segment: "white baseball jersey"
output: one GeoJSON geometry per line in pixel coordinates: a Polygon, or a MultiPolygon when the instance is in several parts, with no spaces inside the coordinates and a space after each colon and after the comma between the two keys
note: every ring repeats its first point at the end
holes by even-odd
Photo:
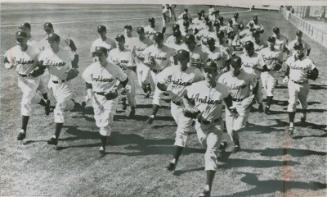
{"type": "Polygon", "coordinates": [[[205,62],[207,58],[207,54],[202,51],[200,47],[196,46],[192,51],[188,48],[187,50],[190,54],[190,64],[192,65],[196,65],[194,64],[200,65],[204,63],[205,63],[205,62]]]}
{"type": "Polygon", "coordinates": [[[227,86],[230,92],[231,96],[235,99],[243,99],[251,95],[251,93],[252,89],[256,86],[257,80],[256,81],[256,76],[254,75],[249,74],[242,70],[241,71],[238,76],[234,76],[232,72],[233,71],[231,71],[224,73],[219,77],[218,82],[223,84],[227,86]]]}
{"type": "MultiPolygon", "coordinates": [[[[295,50],[294,49],[294,45],[297,43],[299,43],[297,39],[290,41],[287,46],[288,50],[291,51],[291,54],[294,54],[295,50]]],[[[307,51],[311,49],[311,47],[308,43],[303,40],[301,42],[303,45],[305,52],[306,55],[307,51]]]]}
{"type": "Polygon", "coordinates": [[[143,40],[141,40],[137,38],[133,40],[133,47],[132,51],[136,57],[135,60],[135,62],[136,64],[143,63],[144,59],[144,50],[152,44],[152,41],[150,39],[146,38],[143,40]]]}
{"type": "Polygon", "coordinates": [[[270,71],[271,72],[273,72],[273,70],[276,64],[282,62],[282,55],[281,51],[275,49],[273,52],[269,47],[268,47],[261,50],[260,53],[264,61],[264,63],[270,71]]]}
{"type": "Polygon", "coordinates": [[[125,45],[124,45],[126,49],[130,50],[132,51],[134,47],[134,43],[137,42],[135,41],[139,39],[136,37],[129,37],[125,36],[125,45]]]}
{"type": "Polygon", "coordinates": [[[263,65],[264,65],[264,61],[261,55],[255,52],[251,57],[245,52],[246,53],[241,54],[240,57],[242,60],[242,69],[246,72],[250,74],[253,74],[256,75],[259,79],[261,71],[258,69],[262,69],[263,65]]]}
{"type": "Polygon", "coordinates": [[[153,28],[149,25],[147,26],[145,26],[144,29],[145,34],[148,38],[152,39],[152,38],[157,31],[158,33],[157,29],[153,28]]]}
{"type": "Polygon", "coordinates": [[[99,38],[94,41],[91,46],[90,50],[91,54],[94,52],[95,52],[96,47],[103,47],[107,49],[108,51],[108,52],[114,48],[116,48],[116,44],[115,41],[107,37],[105,40],[102,40],[102,38],[99,38]]]}
{"type": "Polygon", "coordinates": [[[28,45],[27,50],[23,51],[20,46],[16,45],[8,50],[4,55],[7,59],[9,62],[10,66],[10,68],[13,66],[17,67],[15,69],[18,74],[23,75],[28,75],[36,66],[35,64],[38,58],[38,56],[40,52],[38,48],[34,46],[28,45]]]}
{"type": "Polygon", "coordinates": [[[198,29],[200,31],[206,28],[205,21],[203,20],[198,19],[200,18],[196,18],[192,20],[191,28],[193,28],[193,30],[198,29]]]}
{"type": "Polygon", "coordinates": [[[290,68],[289,73],[289,79],[293,81],[302,83],[308,81],[307,75],[307,71],[312,70],[315,68],[316,68],[316,66],[313,62],[313,61],[306,57],[301,60],[297,59],[296,59],[294,55],[290,56],[285,63],[290,68]]]}
{"type": "Polygon", "coordinates": [[[224,63],[228,58],[229,60],[229,55],[225,50],[224,48],[219,47],[215,47],[214,51],[210,51],[209,47],[208,49],[207,47],[204,51],[207,55],[207,59],[210,59],[213,60],[216,64],[217,62],[218,70],[224,67],[224,63]]]}
{"type": "Polygon", "coordinates": [[[111,50],[108,55],[108,61],[117,65],[121,67],[121,69],[125,70],[128,68],[135,67],[133,56],[131,50],[127,49],[125,49],[122,51],[118,48],[114,48],[116,49],[111,50]]]}
{"type": "Polygon", "coordinates": [[[150,57],[154,58],[155,62],[155,64],[153,68],[150,68],[159,71],[171,65],[172,61],[172,58],[175,53],[175,50],[164,45],[161,49],[154,45],[153,44],[145,49],[143,53],[144,53],[145,58],[149,58],[150,57]]]}
{"type": "Polygon", "coordinates": [[[229,90],[228,89],[225,85],[218,83],[217,82],[216,87],[209,87],[208,82],[204,80],[192,84],[192,85],[186,88],[186,93],[187,97],[193,101],[194,101],[195,105],[196,108],[199,109],[202,114],[203,118],[204,118],[209,121],[213,121],[221,118],[222,115],[223,101],[229,94],[229,90]]]}
{"type": "Polygon", "coordinates": [[[156,76],[159,83],[167,84],[167,91],[171,93],[176,100],[174,101],[181,101],[183,95],[186,87],[190,85],[195,82],[202,80],[203,78],[202,74],[200,70],[194,67],[187,67],[186,71],[181,71],[180,67],[178,66],[172,66],[166,68],[156,76]]]}
{"type": "Polygon", "coordinates": [[[245,29],[239,32],[239,36],[241,39],[246,37],[251,36],[252,32],[251,33],[250,29],[246,28],[248,29],[245,29]]]}
{"type": "Polygon", "coordinates": [[[176,40],[174,36],[169,36],[166,41],[165,44],[168,47],[175,49],[177,51],[181,49],[187,50],[187,45],[181,40],[182,41],[178,44],[174,41],[176,40]]]}
{"type": "Polygon", "coordinates": [[[85,69],[82,75],[82,78],[88,83],[92,84],[92,90],[95,92],[109,92],[118,81],[126,81],[127,77],[127,76],[122,70],[120,67],[113,64],[109,63],[105,66],[103,66],[98,62],[94,62],[85,69]]]}
{"type": "Polygon", "coordinates": [[[280,35],[278,38],[276,34],[275,34],[272,36],[276,38],[275,47],[278,51],[279,50],[283,51],[286,46],[287,46],[288,40],[286,37],[281,35],[280,35]]]}
{"type": "Polygon", "coordinates": [[[60,81],[66,80],[67,76],[67,72],[72,68],[72,64],[71,63],[74,58],[74,54],[70,51],[60,47],[58,53],[56,53],[50,48],[48,48],[41,52],[39,57],[39,61],[43,61],[43,65],[47,66],[48,69],[50,74],[50,80],[55,81],[61,80],[60,81]]]}

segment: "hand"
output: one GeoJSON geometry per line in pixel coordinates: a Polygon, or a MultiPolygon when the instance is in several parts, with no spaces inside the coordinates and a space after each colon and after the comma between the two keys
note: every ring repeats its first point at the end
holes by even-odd
{"type": "Polygon", "coordinates": [[[200,113],[200,112],[197,108],[193,107],[194,108],[187,108],[183,109],[183,113],[185,117],[193,118],[197,118],[197,117],[200,113]]]}
{"type": "Polygon", "coordinates": [[[229,109],[229,111],[230,111],[232,116],[236,118],[239,116],[239,115],[235,107],[231,106],[229,109]]]}

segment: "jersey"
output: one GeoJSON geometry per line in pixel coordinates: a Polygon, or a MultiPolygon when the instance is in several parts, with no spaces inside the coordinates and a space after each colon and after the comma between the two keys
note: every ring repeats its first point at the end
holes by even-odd
{"type": "Polygon", "coordinates": [[[255,75],[249,74],[242,70],[241,71],[238,76],[233,75],[232,71],[227,72],[223,74],[219,77],[218,82],[223,84],[228,87],[230,93],[234,100],[235,99],[243,99],[251,95],[251,90],[255,87],[257,82],[256,77],[255,75]]]}
{"type": "Polygon", "coordinates": [[[175,37],[173,36],[169,36],[166,41],[165,44],[168,47],[175,49],[177,51],[181,49],[187,50],[187,46],[182,40],[178,45],[175,41],[175,37]]]}
{"type": "Polygon", "coordinates": [[[285,48],[286,48],[288,43],[288,39],[284,36],[281,35],[277,37],[277,35],[275,34],[272,36],[276,38],[275,47],[276,49],[281,51],[283,52],[285,48]]]}
{"type": "Polygon", "coordinates": [[[137,42],[135,41],[139,39],[136,37],[129,37],[125,36],[125,43],[124,47],[127,49],[132,51],[134,47],[134,43],[137,42]]]}
{"type": "Polygon", "coordinates": [[[151,45],[145,49],[143,53],[146,59],[147,58],[154,58],[155,64],[151,69],[155,70],[160,71],[167,67],[171,65],[172,61],[172,58],[175,53],[175,50],[164,45],[162,48],[159,48],[155,45],[151,45]]]}
{"type": "Polygon", "coordinates": [[[147,26],[145,26],[144,29],[145,35],[152,40],[155,33],[158,32],[157,30],[149,25],[147,26]]]}
{"type": "Polygon", "coordinates": [[[40,61],[48,68],[50,75],[50,80],[57,81],[59,80],[62,81],[66,80],[67,76],[69,70],[73,68],[72,67],[71,61],[72,62],[74,58],[74,54],[70,51],[60,47],[58,52],[56,53],[50,48],[45,49],[44,51],[40,53],[39,60],[40,61]]]}
{"type": "Polygon", "coordinates": [[[225,85],[218,83],[217,82],[216,87],[209,87],[208,83],[207,82],[203,80],[192,84],[192,85],[186,88],[186,93],[185,93],[188,99],[192,100],[194,103],[196,108],[202,113],[202,117],[209,121],[213,121],[221,118],[222,115],[223,101],[229,94],[229,90],[228,89],[225,85]]]}
{"type": "Polygon", "coordinates": [[[152,44],[152,41],[150,39],[146,38],[145,39],[141,41],[140,39],[134,39],[133,42],[133,47],[132,51],[133,55],[137,58],[134,58],[136,64],[143,64],[144,58],[144,53],[143,53],[146,48],[152,44]]]}
{"type": "Polygon", "coordinates": [[[273,51],[268,47],[261,50],[260,53],[264,61],[264,63],[272,74],[273,70],[274,71],[276,64],[281,64],[282,60],[282,52],[278,50],[275,50],[273,51]]]}
{"type": "Polygon", "coordinates": [[[195,66],[199,68],[200,66],[204,64],[207,59],[207,54],[203,52],[199,46],[197,46],[191,51],[188,47],[187,50],[190,54],[190,64],[191,66],[195,66]]]}
{"type": "MultiPolygon", "coordinates": [[[[290,54],[294,54],[295,50],[294,49],[294,45],[297,43],[299,43],[297,39],[290,41],[287,46],[287,49],[292,53],[290,54]]],[[[306,42],[302,40],[301,41],[300,43],[302,43],[304,48],[305,54],[307,54],[307,52],[311,50],[311,46],[306,42]]]]}
{"type": "Polygon", "coordinates": [[[83,80],[90,84],[92,84],[92,90],[95,92],[106,92],[104,93],[110,92],[111,89],[116,85],[118,81],[125,81],[127,80],[127,76],[122,70],[120,67],[113,64],[108,63],[106,66],[102,66],[99,62],[94,62],[85,69],[82,75],[83,80]]]}
{"type": "Polygon", "coordinates": [[[162,83],[167,85],[167,90],[172,96],[175,101],[181,101],[183,95],[186,87],[190,85],[195,82],[199,81],[203,79],[203,76],[200,70],[194,67],[187,67],[186,71],[181,71],[180,67],[178,66],[172,66],[166,68],[161,72],[158,75],[157,79],[159,83],[162,83]]]}
{"type": "Polygon", "coordinates": [[[127,70],[129,68],[135,67],[133,56],[131,50],[127,49],[125,49],[122,51],[118,48],[114,48],[116,49],[111,50],[108,55],[108,61],[117,65],[123,70],[127,70]]]}
{"type": "Polygon", "coordinates": [[[289,79],[293,81],[302,83],[308,81],[307,74],[308,70],[312,70],[317,67],[316,66],[313,62],[313,61],[306,57],[304,59],[300,60],[295,58],[293,54],[291,57],[289,57],[285,63],[290,68],[289,73],[289,79]]]}
{"type": "Polygon", "coordinates": [[[227,59],[229,59],[229,54],[223,49],[225,48],[218,47],[214,47],[216,48],[212,51],[208,48],[205,49],[204,52],[205,53],[207,54],[207,60],[212,60],[216,63],[218,67],[218,72],[221,69],[223,69],[225,65],[224,64],[227,59]]]}
{"type": "Polygon", "coordinates": [[[255,52],[251,57],[246,53],[241,54],[240,57],[242,60],[242,69],[246,72],[250,74],[255,74],[258,79],[260,76],[261,71],[258,69],[262,69],[264,64],[264,60],[263,60],[262,56],[255,52]]]}
{"type": "Polygon", "coordinates": [[[21,75],[26,75],[30,74],[32,70],[36,67],[36,63],[38,59],[38,56],[40,52],[38,48],[34,46],[30,45],[28,45],[26,50],[24,52],[19,45],[18,47],[18,45],[11,48],[6,52],[4,56],[8,61],[10,65],[9,67],[10,69],[13,65],[14,66],[17,73],[21,75]]]}
{"type": "Polygon", "coordinates": [[[104,40],[101,38],[99,38],[95,40],[92,44],[90,50],[91,55],[94,51],[95,52],[96,47],[103,47],[107,49],[108,51],[108,52],[114,48],[116,48],[116,44],[115,41],[109,38],[107,38],[104,40]]]}

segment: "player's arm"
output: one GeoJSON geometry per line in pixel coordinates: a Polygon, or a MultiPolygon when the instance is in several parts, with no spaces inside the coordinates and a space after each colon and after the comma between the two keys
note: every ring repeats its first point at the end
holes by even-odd
{"type": "Polygon", "coordinates": [[[6,69],[10,69],[14,66],[13,61],[13,59],[11,55],[10,56],[11,52],[11,49],[10,49],[5,53],[4,58],[4,65],[6,69]]]}
{"type": "Polygon", "coordinates": [[[166,68],[161,72],[157,75],[157,87],[162,91],[167,91],[168,89],[167,81],[168,81],[170,77],[171,79],[171,67],[167,67],[169,68],[166,68]]]}

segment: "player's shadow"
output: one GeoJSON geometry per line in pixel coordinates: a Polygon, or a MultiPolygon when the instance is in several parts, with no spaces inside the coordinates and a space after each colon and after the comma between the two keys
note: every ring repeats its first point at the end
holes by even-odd
{"type": "MultiPolygon", "coordinates": [[[[319,124],[307,122],[303,123],[299,122],[295,122],[295,126],[297,127],[308,128],[314,129],[321,130],[325,132],[326,132],[327,125],[323,124],[319,124]]],[[[277,123],[276,128],[277,126],[277,125],[284,126],[288,126],[288,122],[278,119],[274,119],[277,123]]],[[[316,137],[324,137],[325,134],[321,134],[323,135],[319,135],[316,137]]],[[[316,136],[311,136],[314,137],[316,136]]],[[[310,137],[309,135],[308,137],[310,137]]]]}
{"type": "MultiPolygon", "coordinates": [[[[306,112],[309,113],[322,113],[327,111],[326,109],[308,108],[310,109],[306,109],[306,112]]],[[[284,110],[271,110],[271,114],[275,115],[276,114],[284,114],[288,113],[287,110],[287,108],[284,108],[284,110]]],[[[302,110],[303,109],[297,108],[297,112],[301,112],[302,110]]]]}
{"type": "Polygon", "coordinates": [[[316,151],[310,150],[299,149],[289,148],[268,148],[264,149],[242,149],[243,152],[252,153],[258,153],[262,156],[272,157],[279,156],[289,155],[295,157],[302,157],[314,155],[322,156],[326,156],[327,154],[327,152],[316,151]]]}
{"type": "MultiPolygon", "coordinates": [[[[114,121],[118,121],[122,120],[131,119],[138,121],[144,121],[144,122],[150,117],[146,115],[138,115],[138,114],[133,117],[129,117],[125,115],[114,115],[114,121]]],[[[155,121],[157,120],[162,121],[173,121],[173,118],[170,116],[156,116],[155,121]]]]}
{"type": "MultiPolygon", "coordinates": [[[[153,105],[151,104],[137,104],[136,107],[136,109],[147,108],[152,108],[153,105]]],[[[163,105],[165,106],[160,106],[160,109],[169,109],[169,106],[167,106],[163,105]]]]}
{"type": "Polygon", "coordinates": [[[179,170],[177,165],[177,168],[173,174],[176,176],[180,176],[186,173],[194,172],[199,171],[204,171],[205,168],[204,167],[200,167],[189,169],[183,169],[179,170]]]}
{"type": "Polygon", "coordinates": [[[219,166],[222,169],[228,169],[242,167],[262,168],[268,168],[272,167],[285,166],[286,163],[287,165],[288,166],[294,166],[300,164],[300,163],[288,160],[287,161],[271,160],[253,160],[245,159],[229,158],[223,165],[219,166]]]}
{"type": "Polygon", "coordinates": [[[326,90],[327,89],[327,85],[323,85],[319,84],[321,85],[317,84],[310,84],[310,89],[313,90],[326,90]]]}
{"type": "Polygon", "coordinates": [[[275,180],[259,180],[257,176],[259,174],[243,172],[237,172],[244,175],[240,180],[244,183],[248,184],[250,188],[250,186],[256,186],[251,189],[244,191],[242,191],[227,195],[222,195],[219,197],[233,197],[254,196],[254,195],[258,196],[266,194],[273,194],[277,192],[285,193],[289,190],[293,189],[310,190],[318,190],[325,189],[327,184],[323,183],[314,181],[302,182],[304,181],[297,181],[275,180]]]}
{"type": "Polygon", "coordinates": [[[317,134],[307,135],[303,135],[299,136],[299,135],[291,137],[294,139],[302,139],[308,137],[327,137],[327,132],[326,132],[322,134],[317,134]]]}

